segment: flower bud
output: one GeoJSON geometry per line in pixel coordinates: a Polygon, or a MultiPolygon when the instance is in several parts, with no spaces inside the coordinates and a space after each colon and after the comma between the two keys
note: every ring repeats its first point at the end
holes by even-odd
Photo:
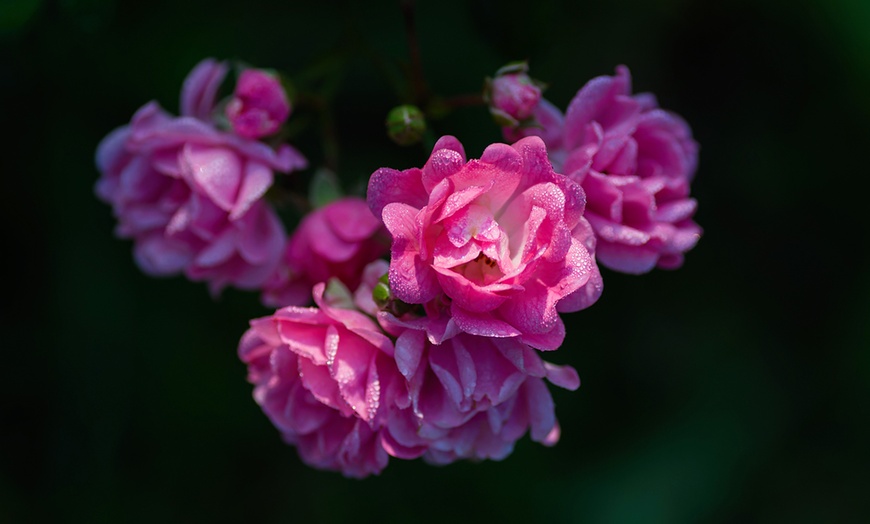
{"type": "Polygon", "coordinates": [[[285,91],[278,77],[263,70],[253,69],[247,69],[240,75],[232,98],[226,108],[226,115],[235,133],[245,138],[256,139],[273,134],[279,130],[289,115],[291,108],[285,91]]]}
{"type": "Polygon", "coordinates": [[[504,126],[516,127],[520,122],[530,118],[534,109],[541,98],[541,87],[527,75],[528,66],[525,62],[521,62],[508,65],[498,70],[494,79],[488,80],[486,96],[490,105],[490,111],[498,124],[504,126]]]}
{"type": "Polygon", "coordinates": [[[389,137],[396,143],[403,146],[411,145],[420,141],[422,138],[426,129],[426,124],[424,115],[420,109],[412,105],[402,105],[394,108],[389,112],[385,123],[389,137]]]}
{"type": "Polygon", "coordinates": [[[384,309],[388,306],[391,296],[391,294],[389,286],[388,273],[385,273],[378,281],[378,282],[372,290],[372,298],[374,302],[380,309],[384,309]]]}

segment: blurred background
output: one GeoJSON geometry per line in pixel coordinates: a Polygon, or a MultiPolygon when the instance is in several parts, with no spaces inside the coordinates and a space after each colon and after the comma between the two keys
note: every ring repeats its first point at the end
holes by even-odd
{"type": "MultiPolygon", "coordinates": [[[[416,18],[423,68],[432,91],[445,96],[479,92],[485,77],[510,60],[529,59],[533,76],[551,84],[545,96],[563,108],[585,81],[626,63],[633,73],[635,91],[650,91],[689,122],[702,149],[693,190],[704,235],[681,270],[634,277],[603,270],[607,290],[594,308],[566,317],[569,335],[564,347],[549,357],[577,367],[584,385],[575,393],[553,389],[563,440],[550,449],[523,439],[503,462],[459,463],[444,467],[394,460],[381,476],[358,481],[304,467],[255,404],[235,347],[250,318],[267,315],[254,294],[230,290],[214,302],[203,284],[147,278],[133,264],[130,242],[114,239],[112,211],[94,197],[94,152],[99,140],[152,98],[176,113],[182,79],[204,56],[240,60],[304,78],[332,99],[339,174],[347,190],[356,191],[375,168],[419,166],[429,154],[421,147],[403,149],[391,143],[382,129],[386,111],[403,100],[393,87],[409,57],[399,3],[222,1],[1,0],[0,10],[0,120],[6,128],[2,154],[4,257],[10,274],[3,300],[0,376],[0,522],[345,522],[354,520],[400,522],[526,521],[571,522],[867,522],[870,517],[870,416],[870,274],[865,187],[870,136],[870,3],[861,0],[692,2],[685,0],[603,2],[419,1],[416,18]]],[[[483,106],[464,108],[433,124],[434,133],[458,135],[471,158],[502,137],[483,106]]],[[[321,125],[301,114],[297,145],[316,166],[324,160],[321,125]]]]}

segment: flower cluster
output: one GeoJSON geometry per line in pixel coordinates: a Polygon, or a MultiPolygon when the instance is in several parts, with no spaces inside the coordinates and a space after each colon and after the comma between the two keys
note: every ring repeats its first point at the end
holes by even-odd
{"type": "Polygon", "coordinates": [[[340,470],[349,476],[361,477],[382,471],[390,456],[405,459],[421,457],[440,464],[462,458],[499,459],[508,455],[517,439],[530,430],[534,440],[553,445],[559,437],[552,400],[542,379],[575,390],[580,384],[574,369],[546,364],[533,349],[515,339],[501,339],[459,334],[441,344],[431,343],[424,330],[377,309],[370,295],[387,266],[379,260],[366,267],[364,281],[352,296],[338,280],[314,285],[313,291],[316,307],[289,306],[252,322],[239,347],[239,356],[249,367],[249,379],[255,386],[254,397],[288,443],[295,444],[304,462],[320,468],[340,470]]]}
{"type": "Polygon", "coordinates": [[[133,239],[137,264],[151,276],[182,273],[192,280],[206,281],[215,294],[228,285],[260,291],[263,303],[278,310],[251,322],[238,347],[258,404],[305,463],[358,478],[382,472],[391,457],[444,464],[463,459],[504,459],[523,435],[549,446],[561,436],[547,382],[572,391],[581,385],[576,370],[544,361],[540,352],[559,349],[567,335],[562,315],[594,305],[604,290],[598,263],[629,274],[679,266],[701,233],[692,218],[697,203],[688,194],[698,155],[688,127],[678,116],[659,110],[652,95],[631,95],[628,69],[619,66],[616,76],[595,78],[580,90],[564,115],[541,95],[542,85],[528,77],[526,64],[511,64],[487,83],[486,101],[509,143],[494,143],[470,161],[459,139],[448,135],[438,139],[422,168],[374,170],[365,197],[340,197],[307,213],[289,236],[266,196],[275,174],[306,168],[306,160],[291,146],[278,142],[292,105],[276,73],[253,69],[242,70],[231,97],[215,102],[228,67],[211,59],[198,64],[183,85],[180,118],[168,114],[153,102],[138,111],[130,124],[111,133],[99,146],[97,195],[113,207],[119,236],[133,239]]]}

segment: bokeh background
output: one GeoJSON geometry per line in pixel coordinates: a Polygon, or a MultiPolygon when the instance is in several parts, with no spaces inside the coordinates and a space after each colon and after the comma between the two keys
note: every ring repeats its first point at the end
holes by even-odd
{"type": "MultiPolygon", "coordinates": [[[[3,0],[0,6],[0,91],[3,251],[8,280],[4,287],[0,371],[0,522],[490,522],[867,522],[870,517],[870,393],[870,267],[868,263],[867,156],[870,149],[870,3],[861,0],[692,2],[685,0],[590,2],[420,0],[416,10],[424,73],[434,93],[453,95],[479,91],[484,78],[509,60],[530,59],[532,75],[551,84],[546,96],[562,108],[585,81],[627,63],[637,91],[654,91],[663,106],[686,117],[701,145],[700,166],[693,188],[704,236],[681,270],[635,277],[605,271],[606,292],[594,308],[568,317],[569,339],[551,359],[577,367],[584,385],[575,393],[553,390],[563,438],[553,449],[522,440],[506,461],[437,466],[394,460],[381,476],[358,481],[304,467],[255,405],[235,347],[250,318],[267,314],[253,294],[230,290],[214,302],[202,284],[147,278],[133,265],[130,242],[114,239],[111,211],[94,197],[94,151],[100,139],[151,98],[175,113],[181,80],[203,56],[242,60],[302,77],[331,97],[341,180],[353,192],[375,168],[422,165],[427,151],[395,147],[383,132],[384,115],[403,98],[393,87],[409,57],[398,3],[222,1],[3,0]]],[[[458,135],[472,158],[501,136],[483,107],[468,107],[432,124],[435,132],[458,135]]],[[[298,145],[315,164],[323,161],[322,125],[300,113],[298,145]]]]}

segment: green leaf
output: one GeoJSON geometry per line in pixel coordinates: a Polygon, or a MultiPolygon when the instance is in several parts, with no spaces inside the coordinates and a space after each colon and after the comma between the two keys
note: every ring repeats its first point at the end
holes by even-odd
{"type": "Polygon", "coordinates": [[[335,173],[328,169],[324,168],[319,168],[314,174],[309,187],[309,200],[313,208],[320,208],[342,197],[343,195],[338,179],[335,173]]]}

